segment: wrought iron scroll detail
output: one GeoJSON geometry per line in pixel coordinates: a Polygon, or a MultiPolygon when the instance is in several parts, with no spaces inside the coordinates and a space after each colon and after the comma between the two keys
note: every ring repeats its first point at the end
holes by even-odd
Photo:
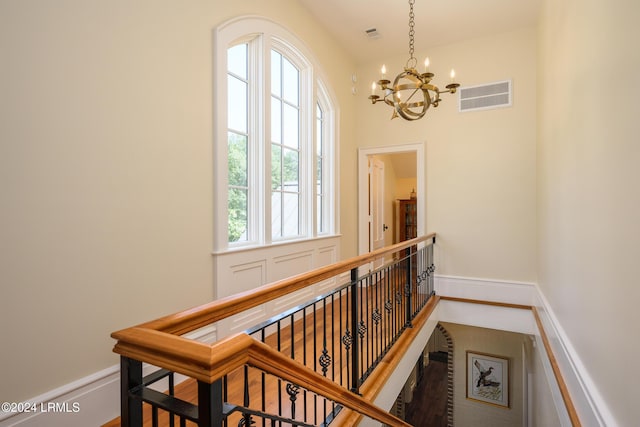
{"type": "Polygon", "coordinates": [[[319,363],[322,368],[323,375],[326,376],[328,368],[330,365],[332,360],[330,355],[329,354],[327,349],[325,345],[322,351],[322,353],[320,357],[319,358],[319,363]]]}
{"type": "Polygon", "coordinates": [[[351,345],[353,341],[353,337],[349,329],[347,329],[342,337],[341,341],[347,351],[349,351],[351,347],[351,345]]]}
{"type": "Polygon", "coordinates": [[[377,326],[382,318],[382,316],[379,309],[377,308],[376,307],[372,314],[372,319],[375,323],[377,326]]]}

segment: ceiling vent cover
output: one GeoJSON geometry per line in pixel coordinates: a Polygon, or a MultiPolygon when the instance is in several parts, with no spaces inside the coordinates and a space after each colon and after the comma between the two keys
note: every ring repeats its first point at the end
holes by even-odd
{"type": "Polygon", "coordinates": [[[381,36],[377,29],[375,28],[371,28],[366,30],[365,31],[366,36],[370,39],[379,39],[381,36]]]}
{"type": "Polygon", "coordinates": [[[483,110],[512,106],[512,84],[511,80],[510,80],[468,87],[463,87],[459,89],[459,112],[483,110]]]}

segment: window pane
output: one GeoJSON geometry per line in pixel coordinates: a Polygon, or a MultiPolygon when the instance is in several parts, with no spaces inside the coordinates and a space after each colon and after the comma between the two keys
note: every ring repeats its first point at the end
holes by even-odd
{"type": "Polygon", "coordinates": [[[299,111],[298,109],[287,104],[284,104],[283,131],[283,144],[295,148],[299,148],[299,111]]]}
{"type": "Polygon", "coordinates": [[[324,214],[323,216],[324,208],[324,197],[323,197],[319,195],[317,197],[317,212],[316,210],[317,218],[317,231],[318,233],[322,233],[326,230],[324,222],[324,214]]]}
{"type": "Polygon", "coordinates": [[[271,205],[272,213],[272,239],[282,238],[282,193],[278,192],[272,192],[272,201],[271,205]]]}
{"type": "Polygon", "coordinates": [[[319,104],[317,104],[316,109],[316,114],[317,118],[316,123],[316,147],[317,155],[319,156],[323,155],[324,150],[323,147],[323,113],[321,108],[319,104]]]}
{"type": "Polygon", "coordinates": [[[283,57],[282,66],[283,98],[297,107],[299,104],[299,71],[290,61],[283,57]]]}
{"type": "Polygon", "coordinates": [[[272,50],[271,53],[271,93],[279,97],[282,97],[282,93],[281,82],[282,78],[281,63],[282,56],[277,52],[272,50]]]}
{"type": "Polygon", "coordinates": [[[229,197],[228,204],[228,237],[229,242],[247,241],[248,232],[248,191],[245,189],[230,188],[228,193],[229,197]]]}
{"type": "Polygon", "coordinates": [[[282,101],[275,97],[271,97],[271,142],[282,143],[282,101]]]}
{"type": "Polygon", "coordinates": [[[317,189],[317,193],[319,194],[323,193],[322,184],[323,180],[322,165],[322,159],[323,158],[319,157],[317,158],[316,171],[317,189]]]}
{"type": "Polygon", "coordinates": [[[284,224],[283,237],[290,237],[300,235],[299,224],[299,211],[298,200],[299,198],[298,194],[284,193],[284,208],[283,212],[284,218],[284,224]]]}
{"type": "Polygon", "coordinates": [[[247,44],[241,44],[232,47],[227,50],[228,53],[227,58],[227,64],[228,72],[232,73],[241,78],[247,80],[247,50],[248,48],[247,44]]]}
{"type": "Polygon", "coordinates": [[[299,154],[297,151],[286,149],[284,149],[284,162],[282,174],[284,183],[283,184],[285,191],[295,192],[299,192],[299,154]]]}
{"type": "Polygon", "coordinates": [[[247,83],[230,75],[228,77],[228,128],[244,133],[247,133],[247,109],[248,105],[247,100],[247,83]]]}
{"type": "Polygon", "coordinates": [[[247,171],[248,154],[247,137],[244,135],[240,135],[229,131],[228,136],[228,175],[229,185],[246,187],[248,182],[247,171]]]}
{"type": "Polygon", "coordinates": [[[272,182],[271,186],[272,190],[282,190],[281,186],[282,182],[282,171],[281,167],[282,165],[281,158],[281,154],[282,150],[280,146],[276,144],[272,144],[271,149],[271,168],[272,182]]]}

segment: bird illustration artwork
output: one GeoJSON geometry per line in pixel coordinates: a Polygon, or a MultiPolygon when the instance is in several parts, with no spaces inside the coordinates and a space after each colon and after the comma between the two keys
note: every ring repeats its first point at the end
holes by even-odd
{"type": "Polygon", "coordinates": [[[479,361],[475,359],[474,364],[479,372],[479,376],[475,387],[487,386],[491,386],[496,387],[500,385],[500,382],[494,381],[491,376],[492,370],[493,372],[493,367],[490,367],[486,370],[479,361]]]}

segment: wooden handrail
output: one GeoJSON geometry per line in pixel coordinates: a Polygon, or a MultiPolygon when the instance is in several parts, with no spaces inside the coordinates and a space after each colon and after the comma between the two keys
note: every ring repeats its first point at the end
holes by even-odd
{"type": "MultiPolygon", "coordinates": [[[[173,334],[184,334],[199,328],[247,310],[267,302],[351,270],[381,257],[435,238],[436,234],[432,233],[427,235],[386,247],[327,266],[323,267],[244,292],[216,300],[212,302],[142,324],[137,326],[173,334]]],[[[112,338],[117,338],[112,334],[112,338]]]]}
{"type": "Polygon", "coordinates": [[[256,340],[252,340],[253,342],[249,352],[249,359],[248,364],[269,373],[274,373],[285,380],[301,386],[341,405],[384,424],[394,426],[411,427],[411,425],[383,410],[362,397],[342,387],[330,379],[323,376],[311,369],[273,349],[267,345],[256,340]]]}
{"type": "Polygon", "coordinates": [[[238,334],[209,345],[186,338],[181,335],[260,305],[348,271],[353,270],[374,260],[429,240],[435,241],[435,232],[426,236],[403,242],[302,274],[155,320],[112,333],[112,337],[117,340],[114,351],[124,357],[134,360],[151,364],[211,384],[241,366],[249,365],[301,386],[343,406],[387,425],[411,427],[408,424],[377,407],[370,402],[300,363],[284,355],[244,333],[238,334]]]}
{"type": "Polygon", "coordinates": [[[217,342],[211,346],[166,333],[142,328],[132,328],[117,333],[119,341],[113,350],[123,356],[152,363],[157,366],[195,378],[208,383],[212,383],[229,373],[245,365],[249,365],[302,387],[336,403],[387,425],[411,427],[410,425],[318,373],[244,333],[238,334],[217,342]]]}
{"type": "Polygon", "coordinates": [[[555,377],[569,417],[573,427],[580,427],[581,423],[575,406],[572,400],[566,383],[561,373],[560,368],[548,338],[546,334],[537,308],[532,305],[531,309],[537,325],[540,332],[542,341],[555,377]]]}

